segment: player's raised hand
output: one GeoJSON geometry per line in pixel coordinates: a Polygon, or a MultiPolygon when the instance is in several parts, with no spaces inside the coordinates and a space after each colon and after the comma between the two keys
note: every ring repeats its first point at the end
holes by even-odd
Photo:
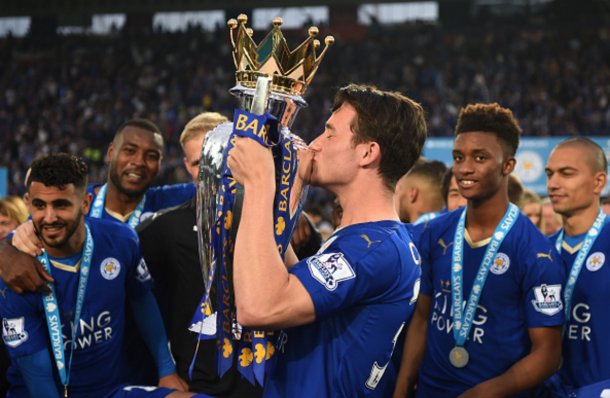
{"type": "Polygon", "coordinates": [[[188,391],[189,389],[188,384],[176,373],[172,373],[172,374],[159,378],[159,387],[164,387],[173,389],[177,389],[179,391],[188,391]]]}
{"type": "Polygon", "coordinates": [[[236,137],[235,146],[229,153],[227,163],[236,181],[245,187],[249,184],[264,185],[269,184],[275,188],[275,169],[273,161],[273,156],[270,148],[267,148],[250,138],[236,137]]]}
{"type": "Polygon", "coordinates": [[[18,249],[22,252],[26,253],[34,257],[38,255],[42,254],[42,249],[43,245],[41,241],[38,237],[34,228],[33,223],[30,219],[17,228],[14,234],[12,243],[14,247],[18,249]]]}
{"type": "Polygon", "coordinates": [[[297,176],[302,180],[304,184],[309,185],[311,180],[311,176],[313,171],[313,162],[315,154],[315,151],[308,147],[300,147],[297,151],[297,158],[299,162],[297,176]]]}
{"type": "Polygon", "coordinates": [[[0,242],[0,276],[7,286],[17,294],[21,294],[24,292],[34,292],[39,290],[48,293],[52,290],[47,286],[46,282],[54,282],[54,280],[44,269],[41,264],[36,258],[22,252],[13,247],[9,239],[0,242]]]}

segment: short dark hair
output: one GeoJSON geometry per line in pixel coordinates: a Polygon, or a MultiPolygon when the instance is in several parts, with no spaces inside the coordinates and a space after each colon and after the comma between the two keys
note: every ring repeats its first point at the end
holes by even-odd
{"type": "Polygon", "coordinates": [[[453,171],[453,167],[449,167],[446,171],[443,176],[441,182],[441,192],[446,204],[447,204],[447,201],[449,192],[449,188],[451,183],[451,179],[452,179],[454,175],[453,171]]]}
{"type": "Polygon", "coordinates": [[[147,119],[141,118],[135,118],[121,124],[117,130],[115,134],[115,138],[122,133],[123,130],[127,127],[136,127],[159,135],[163,140],[163,135],[161,131],[157,125],[151,121],[147,119]]]}
{"type": "Polygon", "coordinates": [[[521,130],[513,116],[512,111],[509,109],[500,107],[496,102],[491,104],[481,104],[469,105],[461,110],[455,132],[456,138],[460,133],[477,132],[494,133],[498,139],[504,151],[505,156],[514,156],[519,146],[521,130]]]}
{"type": "Polygon", "coordinates": [[[604,150],[596,142],[584,137],[573,137],[560,142],[555,148],[568,147],[574,147],[578,146],[585,149],[589,152],[587,156],[583,156],[583,160],[588,164],[593,174],[601,171],[602,172],[607,173],[607,159],[604,150]]]}
{"type": "Polygon", "coordinates": [[[345,102],[354,107],[358,115],[351,127],[354,137],[354,145],[369,142],[375,142],[379,144],[381,153],[379,172],[386,186],[393,191],[398,180],[410,170],[421,154],[426,137],[426,125],[423,108],[416,102],[397,92],[382,91],[373,86],[351,84],[340,89],[335,97],[331,112],[336,112],[345,102]]]}
{"type": "Polygon", "coordinates": [[[88,177],[88,167],[81,159],[69,154],[63,153],[51,153],[53,154],[40,156],[31,163],[31,171],[27,181],[28,192],[32,182],[38,182],[43,184],[47,187],[56,187],[62,190],[69,184],[73,184],[76,191],[83,191],[86,189],[88,177]]]}
{"type": "Polygon", "coordinates": [[[447,169],[447,167],[444,162],[437,160],[433,160],[421,159],[423,160],[418,160],[408,173],[409,176],[421,176],[430,182],[440,187],[441,181],[447,169]]]}

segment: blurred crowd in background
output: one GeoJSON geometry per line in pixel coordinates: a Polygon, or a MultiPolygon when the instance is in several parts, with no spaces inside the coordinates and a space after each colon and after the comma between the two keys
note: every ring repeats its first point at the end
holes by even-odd
{"type": "MultiPolygon", "coordinates": [[[[8,195],[23,195],[25,173],[30,162],[39,155],[53,151],[70,152],[83,157],[90,165],[90,182],[104,181],[107,174],[106,151],[117,127],[125,121],[137,117],[149,118],[159,126],[166,139],[164,158],[156,184],[188,182],[190,178],[184,168],[178,139],[185,124],[201,111],[217,111],[231,118],[237,101],[228,93],[235,80],[228,29],[220,27],[213,33],[192,25],[184,32],[116,32],[107,36],[75,35],[0,39],[0,166],[8,167],[8,195]]],[[[397,90],[422,103],[427,113],[429,137],[452,136],[459,110],[467,104],[496,102],[511,109],[523,130],[523,136],[610,135],[610,29],[597,28],[583,29],[498,29],[492,33],[470,30],[448,30],[437,26],[412,24],[387,27],[373,25],[362,39],[346,41],[337,36],[337,43],[329,50],[305,96],[309,106],[301,110],[292,130],[308,142],[322,133],[337,88],[349,82],[372,83],[383,89],[397,90]]],[[[325,191],[310,189],[309,203],[322,213],[322,219],[330,223],[333,198],[325,191]]],[[[307,37],[306,27],[302,30],[284,32],[290,48],[294,48],[307,37]]],[[[260,41],[268,32],[260,31],[254,34],[255,41],[260,41]]],[[[330,27],[322,27],[322,34],[333,33],[330,27]]]]}

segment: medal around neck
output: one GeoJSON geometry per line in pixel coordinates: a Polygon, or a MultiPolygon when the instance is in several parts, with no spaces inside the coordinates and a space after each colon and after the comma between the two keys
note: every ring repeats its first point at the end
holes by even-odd
{"type": "Polygon", "coordinates": [[[468,299],[464,308],[463,301],[464,236],[467,207],[463,210],[458,222],[455,233],[451,267],[453,320],[454,324],[453,334],[456,346],[450,353],[449,357],[452,365],[458,367],[466,366],[470,357],[464,347],[470,333],[478,303],[480,299],[488,274],[497,253],[504,239],[508,235],[519,215],[519,208],[511,203],[503,218],[496,228],[479,267],[468,299]]]}
{"type": "Polygon", "coordinates": [[[216,364],[221,375],[231,366],[233,353],[232,339],[240,339],[238,370],[254,384],[255,379],[263,386],[265,372],[269,373],[272,368],[275,334],[271,332],[260,332],[243,329],[236,322],[232,277],[233,273],[233,250],[243,204],[243,188],[236,183],[226,163],[228,153],[233,146],[233,137],[240,136],[251,138],[272,150],[275,162],[277,191],[274,206],[274,236],[280,254],[285,253],[297,223],[307,192],[307,186],[298,176],[297,150],[309,150],[304,141],[290,131],[298,110],[307,104],[302,98],[328,48],[335,40],[331,37],[325,38],[326,46],[318,57],[315,50],[321,45],[315,38],[319,31],[316,27],[309,28],[309,37],[293,51],[289,49],[281,31],[282,18],[274,18],[272,31],[258,44],[253,41],[251,29],[246,28],[247,18],[244,14],[228,22],[233,46],[233,58],[236,68],[236,85],[229,92],[237,98],[238,106],[233,123],[224,123],[207,133],[202,147],[197,185],[197,220],[201,269],[206,293],[192,321],[190,330],[197,332],[201,339],[206,318],[212,314],[209,297],[212,284],[218,280],[217,334],[217,353],[216,364]]]}
{"type": "Polygon", "coordinates": [[[463,368],[468,364],[469,360],[469,355],[466,349],[463,347],[455,346],[450,352],[449,356],[450,362],[454,367],[459,368],[463,368]]]}

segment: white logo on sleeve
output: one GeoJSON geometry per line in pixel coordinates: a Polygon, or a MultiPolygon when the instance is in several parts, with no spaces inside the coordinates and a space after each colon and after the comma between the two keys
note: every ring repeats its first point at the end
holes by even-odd
{"type": "Polygon", "coordinates": [[[490,268],[491,272],[496,275],[501,275],[507,271],[510,265],[510,259],[505,253],[498,252],[495,257],[490,268]]]}
{"type": "Polygon", "coordinates": [[[146,264],[145,260],[142,258],[137,268],[137,278],[140,282],[144,282],[150,280],[151,276],[146,264]]]}
{"type": "Polygon", "coordinates": [[[339,282],[355,278],[355,274],[352,268],[342,253],[328,253],[326,254],[316,255],[306,259],[312,276],[321,283],[329,290],[335,290],[339,282]]]}
{"type": "Polygon", "coordinates": [[[563,304],[561,300],[561,290],[562,288],[560,284],[556,285],[549,285],[543,284],[540,286],[534,288],[535,298],[532,303],[537,311],[547,315],[551,316],[559,312],[563,309],[563,304]]]}
{"type": "Polygon", "coordinates": [[[28,339],[28,333],[24,329],[24,317],[19,318],[9,319],[5,318],[3,319],[2,332],[3,340],[5,344],[9,347],[14,348],[20,345],[28,339]]]}
{"type": "Polygon", "coordinates": [[[113,280],[118,276],[120,272],[121,266],[118,260],[114,258],[110,257],[102,261],[100,268],[101,275],[108,280],[113,280]]]}
{"type": "Polygon", "coordinates": [[[605,257],[604,253],[600,252],[596,252],[596,253],[591,254],[588,258],[586,262],[586,267],[590,272],[594,272],[599,270],[603,265],[605,261],[605,257]]]}

